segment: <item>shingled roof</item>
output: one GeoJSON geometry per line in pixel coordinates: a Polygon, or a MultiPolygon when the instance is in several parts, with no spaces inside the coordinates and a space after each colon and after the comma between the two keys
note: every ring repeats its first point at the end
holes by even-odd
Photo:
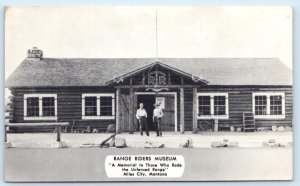
{"type": "MultiPolygon", "coordinates": [[[[6,81],[6,87],[29,87],[62,86],[105,86],[106,82],[110,81],[125,74],[133,71],[155,62],[154,58],[101,58],[97,59],[91,58],[44,58],[40,60],[26,58],[16,69],[10,77],[6,81]]],[[[164,64],[196,76],[209,82],[208,85],[292,85],[292,71],[287,67],[277,58],[162,58],[158,60],[164,64]]]]}

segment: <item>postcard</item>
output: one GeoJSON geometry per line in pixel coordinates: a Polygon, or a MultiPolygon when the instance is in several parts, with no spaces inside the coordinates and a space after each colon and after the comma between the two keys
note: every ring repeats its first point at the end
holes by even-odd
{"type": "Polygon", "coordinates": [[[293,91],[292,66],[292,8],[287,6],[51,6],[6,6],[5,11],[5,124],[4,165],[5,181],[10,182],[83,182],[126,181],[216,181],[293,180],[293,91]]]}

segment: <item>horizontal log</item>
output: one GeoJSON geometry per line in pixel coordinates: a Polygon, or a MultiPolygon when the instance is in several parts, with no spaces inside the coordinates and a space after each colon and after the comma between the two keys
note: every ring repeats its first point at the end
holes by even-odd
{"type": "Polygon", "coordinates": [[[56,123],[52,122],[54,123],[5,123],[5,126],[14,127],[31,127],[46,126],[68,126],[69,124],[69,122],[54,122],[56,123]]]}

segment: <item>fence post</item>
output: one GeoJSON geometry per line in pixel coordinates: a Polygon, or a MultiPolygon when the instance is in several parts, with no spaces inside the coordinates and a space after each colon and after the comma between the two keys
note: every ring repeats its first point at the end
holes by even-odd
{"type": "Polygon", "coordinates": [[[5,142],[7,142],[7,134],[6,125],[4,123],[4,132],[5,142]]]}
{"type": "Polygon", "coordinates": [[[197,133],[198,129],[197,122],[197,109],[198,111],[197,104],[198,99],[197,96],[197,88],[193,88],[193,121],[192,119],[193,127],[193,133],[197,133]]]}
{"type": "Polygon", "coordinates": [[[56,129],[57,129],[57,142],[60,142],[61,139],[60,138],[61,133],[60,135],[61,132],[61,126],[59,124],[56,129]]]}
{"type": "Polygon", "coordinates": [[[218,120],[216,118],[214,121],[214,132],[218,132],[218,120]]]}

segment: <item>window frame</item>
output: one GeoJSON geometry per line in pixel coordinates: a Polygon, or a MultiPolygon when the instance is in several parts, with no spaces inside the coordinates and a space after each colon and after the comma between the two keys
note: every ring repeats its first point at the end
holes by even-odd
{"type": "Polygon", "coordinates": [[[24,94],[24,102],[23,100],[24,106],[24,114],[23,119],[26,120],[57,120],[57,94],[24,94]],[[38,98],[39,104],[39,116],[27,116],[27,98],[38,98]],[[43,106],[42,99],[45,97],[53,97],[54,99],[54,111],[55,115],[53,116],[43,116],[43,106]]]}
{"type": "Polygon", "coordinates": [[[254,114],[254,118],[257,119],[285,119],[285,92],[253,92],[252,95],[252,110],[254,114]],[[267,114],[265,115],[255,115],[255,96],[266,96],[267,98],[267,114]],[[280,96],[282,97],[281,104],[282,110],[282,114],[280,115],[271,115],[271,109],[270,96],[280,96]]]}
{"type": "Polygon", "coordinates": [[[228,97],[228,93],[211,93],[207,92],[209,93],[197,93],[197,119],[229,119],[229,106],[228,97]],[[209,96],[210,98],[210,115],[205,115],[199,116],[199,96],[209,96]],[[225,115],[215,115],[214,112],[214,96],[225,96],[225,115]]]}
{"type": "Polygon", "coordinates": [[[104,120],[115,119],[115,94],[113,93],[84,93],[86,94],[82,94],[82,119],[85,120],[104,120]],[[101,105],[100,101],[100,97],[112,97],[112,116],[101,116],[100,113],[100,105],[101,105]],[[97,115],[95,116],[86,116],[85,113],[85,97],[96,97],[96,109],[97,115]]]}

